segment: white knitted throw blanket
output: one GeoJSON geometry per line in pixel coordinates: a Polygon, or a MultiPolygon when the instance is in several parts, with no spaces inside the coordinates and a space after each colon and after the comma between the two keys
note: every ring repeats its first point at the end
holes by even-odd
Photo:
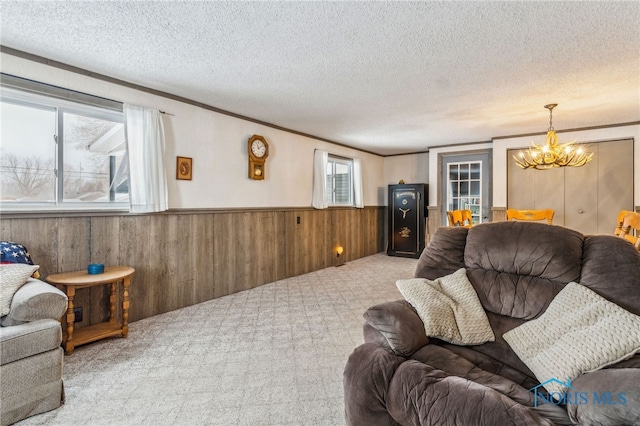
{"type": "Polygon", "coordinates": [[[452,274],[431,281],[423,278],[417,278],[397,281],[396,285],[405,299],[414,307],[424,324],[426,335],[430,337],[434,337],[450,343],[461,345],[476,345],[496,340],[494,334],[475,290],[467,277],[465,269],[462,268],[452,274]]]}

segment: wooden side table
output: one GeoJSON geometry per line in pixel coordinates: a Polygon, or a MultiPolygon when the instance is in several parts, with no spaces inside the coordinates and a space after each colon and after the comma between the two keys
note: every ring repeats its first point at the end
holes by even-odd
{"type": "Polygon", "coordinates": [[[63,343],[66,355],[71,355],[75,347],[87,343],[109,337],[119,336],[126,337],[128,333],[129,297],[129,290],[131,278],[136,269],[128,266],[110,266],[105,268],[104,274],[88,274],[86,270],[50,275],[45,279],[66,293],[68,300],[68,307],[66,315],[67,327],[66,333],[63,333],[63,343]],[[74,300],[76,289],[84,288],[110,284],[110,292],[109,321],[81,328],[74,332],[74,300]],[[122,308],[122,323],[116,319],[116,285],[119,281],[123,281],[122,308]]]}

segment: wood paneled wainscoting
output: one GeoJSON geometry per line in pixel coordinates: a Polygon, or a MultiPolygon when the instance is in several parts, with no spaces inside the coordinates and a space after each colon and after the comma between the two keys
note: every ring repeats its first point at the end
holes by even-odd
{"type": "MultiPolygon", "coordinates": [[[[136,269],[130,290],[131,299],[130,322],[294,276],[339,264],[335,249],[339,245],[344,247],[341,263],[384,251],[384,207],[375,206],[362,209],[342,208],[321,210],[307,209],[279,209],[184,211],[171,211],[158,214],[138,215],[19,218],[13,216],[0,220],[2,239],[21,243],[27,246],[43,277],[55,273],[85,269],[89,263],[103,263],[107,265],[129,265],[136,269]]],[[[108,290],[100,287],[78,290],[75,305],[83,307],[83,321],[77,324],[78,328],[103,321],[108,317],[108,290]]]]}

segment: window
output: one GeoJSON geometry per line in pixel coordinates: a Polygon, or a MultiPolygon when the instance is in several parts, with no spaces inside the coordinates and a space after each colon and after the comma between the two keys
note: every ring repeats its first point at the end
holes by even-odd
{"type": "Polygon", "coordinates": [[[325,200],[327,205],[340,206],[354,206],[353,164],[353,160],[329,155],[326,170],[326,185],[325,200]]]}
{"type": "MultiPolygon", "coordinates": [[[[21,90],[3,85],[1,94],[0,111],[2,122],[0,145],[0,198],[2,209],[35,210],[54,208],[128,208],[129,204],[127,162],[124,123],[121,103],[120,111],[46,95],[37,90],[21,90]]],[[[47,86],[49,90],[65,91],[47,86]]],[[[66,91],[65,97],[70,98],[69,93],[78,93],[66,91]]]]}

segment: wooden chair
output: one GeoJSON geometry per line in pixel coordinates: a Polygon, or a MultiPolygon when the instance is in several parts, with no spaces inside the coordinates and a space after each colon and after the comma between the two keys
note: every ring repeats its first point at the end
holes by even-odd
{"type": "Polygon", "coordinates": [[[507,209],[506,212],[507,220],[534,221],[547,220],[548,224],[552,224],[554,213],[555,213],[553,209],[533,210],[527,210],[507,209]]]}
{"type": "Polygon", "coordinates": [[[624,238],[631,242],[639,251],[640,249],[640,213],[629,211],[624,217],[619,237],[624,238]],[[633,229],[635,232],[635,236],[631,234],[633,229]]]}
{"type": "Polygon", "coordinates": [[[458,226],[465,227],[469,228],[473,226],[472,221],[472,214],[470,210],[455,210],[453,211],[447,211],[447,215],[449,226],[458,226]]]}
{"type": "Polygon", "coordinates": [[[614,235],[619,236],[622,229],[624,218],[625,217],[627,213],[631,212],[632,211],[625,210],[621,210],[618,214],[617,216],[616,227],[614,231],[614,235]]]}

